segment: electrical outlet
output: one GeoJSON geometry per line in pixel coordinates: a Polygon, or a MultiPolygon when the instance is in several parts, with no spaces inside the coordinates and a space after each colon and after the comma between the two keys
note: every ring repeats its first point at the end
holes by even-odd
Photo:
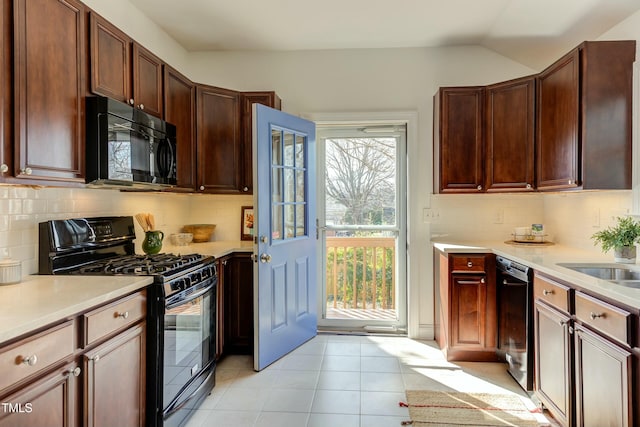
{"type": "Polygon", "coordinates": [[[430,223],[432,218],[432,210],[428,208],[424,208],[426,209],[423,209],[423,223],[430,223]]]}
{"type": "Polygon", "coordinates": [[[493,223],[496,224],[503,224],[504,222],[504,211],[503,209],[499,209],[494,212],[494,216],[493,223]]]}

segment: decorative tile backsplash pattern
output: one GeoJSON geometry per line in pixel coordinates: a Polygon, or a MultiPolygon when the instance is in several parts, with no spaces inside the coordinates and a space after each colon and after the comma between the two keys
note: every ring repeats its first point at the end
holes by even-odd
{"type": "MultiPolygon", "coordinates": [[[[193,223],[214,223],[218,225],[213,240],[240,240],[240,206],[252,204],[252,196],[225,196],[130,192],[121,192],[116,190],[98,189],[41,188],[21,186],[0,186],[0,258],[10,257],[22,261],[22,271],[24,275],[37,273],[38,239],[38,224],[47,220],[86,217],[118,215],[134,215],[140,212],[152,212],[156,219],[156,227],[168,235],[179,231],[183,225],[193,223]]],[[[143,235],[142,229],[136,224],[136,251],[140,252],[143,235]]]]}

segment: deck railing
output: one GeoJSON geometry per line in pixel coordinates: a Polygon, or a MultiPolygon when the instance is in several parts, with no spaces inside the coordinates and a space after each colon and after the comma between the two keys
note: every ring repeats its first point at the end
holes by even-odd
{"type": "Polygon", "coordinates": [[[395,309],[395,288],[396,284],[395,263],[395,249],[396,239],[392,237],[326,237],[327,269],[326,273],[327,287],[327,307],[351,309],[363,309],[367,310],[386,309],[395,309]]]}

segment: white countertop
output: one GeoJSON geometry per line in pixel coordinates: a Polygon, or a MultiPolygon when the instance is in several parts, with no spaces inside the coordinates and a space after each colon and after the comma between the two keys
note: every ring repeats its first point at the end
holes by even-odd
{"type": "Polygon", "coordinates": [[[24,278],[22,282],[17,284],[0,286],[0,343],[85,311],[93,307],[136,291],[147,286],[153,282],[153,278],[148,276],[72,276],[32,275],[24,278]]]}
{"type": "MultiPolygon", "coordinates": [[[[24,278],[19,284],[0,286],[0,343],[85,311],[93,307],[136,291],[147,286],[153,282],[153,278],[148,276],[109,276],[31,275],[24,278]]],[[[253,248],[253,241],[224,241],[201,243],[194,243],[184,246],[174,246],[167,242],[163,242],[162,252],[180,254],[196,253],[214,256],[218,258],[236,252],[251,252],[253,248]]]]}
{"type": "Polygon", "coordinates": [[[614,264],[612,253],[603,254],[578,248],[560,245],[543,246],[539,244],[513,245],[502,242],[495,241],[493,242],[432,242],[435,248],[445,253],[485,253],[490,252],[521,263],[554,277],[576,285],[584,289],[627,305],[634,308],[640,309],[640,289],[632,288],[612,283],[557,265],[561,263],[601,263],[614,264]]]}

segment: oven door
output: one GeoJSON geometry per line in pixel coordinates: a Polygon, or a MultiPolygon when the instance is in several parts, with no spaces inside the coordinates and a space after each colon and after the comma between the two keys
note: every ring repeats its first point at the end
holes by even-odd
{"type": "Polygon", "coordinates": [[[213,382],[215,347],[215,316],[216,278],[211,278],[205,286],[188,294],[189,290],[171,296],[167,301],[164,317],[163,374],[163,417],[167,426],[167,419],[182,409],[187,409],[188,403],[194,404],[202,395],[206,395],[212,386],[213,382]],[[206,384],[210,385],[209,390],[204,390],[206,384]]]}

